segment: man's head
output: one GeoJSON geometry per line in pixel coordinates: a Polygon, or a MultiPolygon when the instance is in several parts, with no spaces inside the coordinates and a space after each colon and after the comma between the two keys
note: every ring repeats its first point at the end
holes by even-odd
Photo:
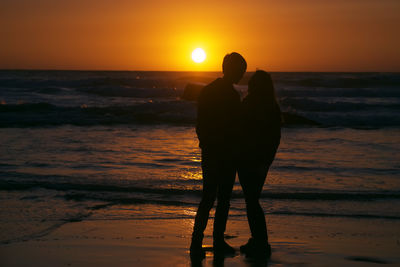
{"type": "Polygon", "coordinates": [[[247,67],[247,64],[245,60],[239,53],[233,52],[231,53],[226,55],[223,60],[223,70],[224,78],[233,83],[238,83],[241,79],[246,71],[247,67]]]}

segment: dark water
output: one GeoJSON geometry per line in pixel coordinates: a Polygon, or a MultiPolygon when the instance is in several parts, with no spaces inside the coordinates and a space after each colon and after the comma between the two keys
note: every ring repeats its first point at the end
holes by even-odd
{"type": "MultiPolygon", "coordinates": [[[[0,127],[54,126],[68,124],[82,126],[123,124],[127,125],[144,124],[193,124],[196,116],[194,103],[180,100],[185,85],[191,82],[204,83],[209,82],[220,74],[217,73],[163,72],[85,72],[63,71],[0,71],[0,127]]],[[[400,74],[382,73],[272,73],[283,110],[314,120],[324,126],[336,126],[372,128],[393,127],[400,127],[400,74]]],[[[243,96],[246,92],[245,86],[237,86],[243,96]]]]}
{"type": "MultiPolygon", "coordinates": [[[[0,242],[10,242],[33,237],[65,222],[86,219],[174,218],[193,217],[201,192],[200,152],[193,127],[196,115],[195,103],[179,99],[187,83],[204,84],[218,77],[218,73],[166,72],[84,72],[62,71],[0,71],[0,225],[0,242]]],[[[268,177],[262,197],[262,203],[267,214],[352,217],[372,220],[378,218],[400,220],[400,74],[384,73],[272,73],[281,106],[284,111],[318,122],[320,126],[288,125],[283,128],[281,145],[268,177]]],[[[232,201],[231,218],[246,216],[240,186],[236,182],[232,201]]],[[[237,88],[242,95],[246,94],[246,78],[237,88]]]]}

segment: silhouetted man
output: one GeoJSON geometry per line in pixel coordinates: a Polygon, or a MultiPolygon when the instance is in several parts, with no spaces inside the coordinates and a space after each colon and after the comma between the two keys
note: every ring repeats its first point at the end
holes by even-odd
{"type": "Polygon", "coordinates": [[[241,103],[239,94],[233,87],[233,83],[238,83],[245,73],[247,66],[245,59],[239,53],[232,53],[225,56],[223,62],[223,77],[217,79],[205,87],[201,92],[198,99],[198,108],[196,129],[202,154],[203,190],[202,198],[196,215],[190,250],[192,256],[204,257],[205,253],[202,247],[202,242],[210,211],[214,204],[215,198],[218,201],[215,214],[213,233],[213,243],[214,253],[233,253],[236,251],[224,241],[224,235],[229,209],[231,194],[236,175],[236,160],[238,153],[239,122],[238,121],[241,103]]]}

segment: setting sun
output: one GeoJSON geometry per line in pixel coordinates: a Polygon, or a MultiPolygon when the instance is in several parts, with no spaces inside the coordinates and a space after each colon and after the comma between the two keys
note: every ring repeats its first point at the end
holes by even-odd
{"type": "Polygon", "coordinates": [[[200,48],[196,48],[192,53],[192,58],[194,62],[199,63],[203,62],[205,60],[206,56],[206,54],[204,50],[200,48]]]}

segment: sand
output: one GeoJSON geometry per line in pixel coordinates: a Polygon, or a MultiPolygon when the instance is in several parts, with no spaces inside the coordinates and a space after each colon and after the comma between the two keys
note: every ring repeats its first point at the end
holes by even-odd
{"type": "MultiPolygon", "coordinates": [[[[238,253],[233,257],[225,258],[223,262],[213,262],[213,255],[210,250],[202,262],[191,262],[188,249],[193,219],[119,220],[89,220],[67,223],[44,236],[23,242],[16,242],[0,246],[0,266],[159,266],[296,266],[375,266],[385,264],[385,266],[400,266],[400,222],[396,220],[353,218],[273,215],[267,218],[272,249],[272,258],[267,262],[251,262],[238,253]]],[[[241,217],[230,220],[227,228],[228,242],[236,248],[247,241],[249,233],[246,219],[241,217]]],[[[211,227],[207,227],[204,245],[211,246],[211,227]]]]}

